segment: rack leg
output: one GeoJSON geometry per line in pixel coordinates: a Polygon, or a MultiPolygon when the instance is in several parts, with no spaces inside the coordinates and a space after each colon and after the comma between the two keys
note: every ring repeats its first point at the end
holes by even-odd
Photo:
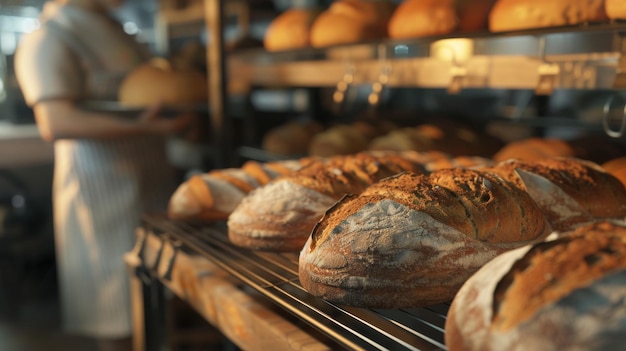
{"type": "Polygon", "coordinates": [[[165,349],[166,341],[166,321],[164,287],[158,280],[150,276],[144,267],[135,267],[134,271],[130,276],[130,280],[133,332],[133,351],[160,351],[165,349]]]}

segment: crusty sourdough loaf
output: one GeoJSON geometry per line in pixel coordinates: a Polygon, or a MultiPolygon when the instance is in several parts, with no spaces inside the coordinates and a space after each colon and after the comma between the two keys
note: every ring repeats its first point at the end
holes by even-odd
{"type": "Polygon", "coordinates": [[[534,137],[511,142],[502,147],[492,158],[497,162],[505,161],[511,159],[517,159],[527,161],[533,161],[545,158],[556,157],[571,157],[575,156],[575,151],[570,144],[566,141],[559,139],[543,138],[534,137]]]}
{"type": "Polygon", "coordinates": [[[555,240],[521,248],[502,254],[487,264],[466,282],[455,297],[448,314],[445,327],[445,342],[450,351],[541,350],[584,350],[595,351],[623,349],[626,344],[626,227],[606,222],[599,222],[578,228],[575,232],[564,235],[555,240]]]}
{"type": "Polygon", "coordinates": [[[502,162],[488,169],[495,172],[517,185],[521,189],[527,191],[542,210],[555,230],[567,230],[583,223],[598,219],[619,218],[626,218],[626,190],[619,180],[594,163],[572,158],[553,158],[530,162],[511,160],[502,162]]]}
{"type": "Polygon", "coordinates": [[[348,44],[371,40],[384,39],[387,35],[387,27],[389,19],[395,8],[392,1],[384,0],[337,0],[332,3],[330,7],[319,15],[314,22],[312,27],[310,40],[313,47],[322,47],[341,44],[348,44]]]}
{"type": "Polygon", "coordinates": [[[273,128],[263,135],[261,145],[263,150],[275,154],[288,156],[299,155],[303,155],[307,154],[309,146],[314,136],[323,131],[322,125],[314,121],[302,122],[296,121],[292,121],[273,128]]]}
{"type": "Polygon", "coordinates": [[[545,238],[552,231],[541,211],[527,193],[495,174],[474,170],[445,169],[426,175],[419,175],[408,172],[379,181],[357,196],[346,196],[328,211],[314,229],[300,254],[299,265],[300,282],[311,294],[333,302],[359,307],[386,308],[414,307],[450,301],[463,283],[480,267],[500,253],[545,238]]]}
{"type": "Polygon", "coordinates": [[[322,162],[311,158],[305,158],[300,160],[279,161],[266,163],[261,163],[253,161],[246,162],[241,168],[220,169],[201,174],[194,175],[179,185],[170,198],[168,209],[168,217],[175,220],[206,221],[225,220],[239,203],[249,192],[279,176],[290,173],[311,162],[322,162]]]}
{"type": "Polygon", "coordinates": [[[266,185],[257,189],[244,198],[228,219],[228,235],[231,242],[239,246],[259,250],[299,252],[311,231],[324,212],[345,194],[358,194],[368,186],[381,179],[406,171],[425,173],[422,161],[427,158],[426,154],[413,157],[408,153],[360,153],[355,155],[337,156],[327,159],[327,163],[311,165],[291,174],[278,178],[266,185]]]}
{"type": "Polygon", "coordinates": [[[461,32],[472,32],[487,29],[487,18],[495,0],[404,0],[394,12],[389,22],[388,32],[390,38],[411,38],[447,34],[457,30],[461,32]]]}
{"type": "Polygon", "coordinates": [[[495,32],[516,30],[534,28],[550,27],[579,24],[588,22],[603,21],[608,19],[605,9],[605,0],[498,0],[494,6],[490,14],[490,30],[495,32]]]}
{"type": "Polygon", "coordinates": [[[313,8],[292,8],[285,11],[278,16],[271,22],[266,31],[264,38],[264,46],[267,51],[276,51],[305,48],[310,46],[310,31],[313,23],[320,11],[313,8]]]}

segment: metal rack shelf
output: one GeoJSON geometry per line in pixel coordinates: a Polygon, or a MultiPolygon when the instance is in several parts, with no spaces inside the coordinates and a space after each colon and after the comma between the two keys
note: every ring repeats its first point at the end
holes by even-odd
{"type": "Polygon", "coordinates": [[[357,350],[363,349],[394,350],[445,350],[444,337],[444,326],[448,308],[447,304],[429,306],[424,308],[389,310],[374,310],[336,305],[310,295],[300,284],[298,278],[297,255],[252,251],[236,247],[229,243],[223,223],[210,227],[172,221],[158,216],[145,216],[143,222],[144,229],[208,259],[232,275],[259,292],[275,304],[318,330],[346,349],[357,350]]]}
{"type": "Polygon", "coordinates": [[[445,88],[452,92],[469,88],[534,89],[541,94],[549,94],[554,89],[626,89],[626,81],[622,73],[626,71],[626,62],[623,58],[626,48],[626,24],[618,22],[503,33],[479,33],[463,37],[447,36],[423,38],[412,40],[384,40],[379,42],[270,53],[262,50],[254,50],[229,57],[229,74],[231,79],[248,82],[249,85],[266,86],[332,87],[342,82],[355,85],[376,84],[392,87],[410,87],[445,88]]]}

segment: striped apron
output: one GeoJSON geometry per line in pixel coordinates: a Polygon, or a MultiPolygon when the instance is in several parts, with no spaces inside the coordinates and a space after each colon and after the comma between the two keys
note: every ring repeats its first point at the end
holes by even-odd
{"type": "MultiPolygon", "coordinates": [[[[130,306],[128,276],[122,256],[132,248],[134,235],[142,213],[163,211],[174,188],[174,173],[167,160],[163,139],[146,137],[106,141],[92,140],[61,140],[55,142],[55,165],[53,187],[53,201],[55,233],[61,302],[64,325],[68,332],[100,337],[115,338],[129,336],[131,332],[130,306]]],[[[61,36],[81,61],[85,70],[88,90],[94,99],[115,95],[121,78],[108,74],[106,68],[89,49],[68,31],[51,21],[45,24],[50,30],[61,36]]]]}

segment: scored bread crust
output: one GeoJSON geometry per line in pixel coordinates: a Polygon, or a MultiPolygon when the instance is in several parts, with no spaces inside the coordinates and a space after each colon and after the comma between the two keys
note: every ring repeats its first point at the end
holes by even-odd
{"type": "Polygon", "coordinates": [[[445,327],[445,343],[450,351],[495,350],[561,350],[574,348],[584,350],[607,350],[618,349],[626,340],[624,326],[626,322],[626,303],[623,292],[626,288],[626,227],[608,222],[596,222],[567,233],[554,240],[528,246],[502,254],[487,264],[466,282],[456,296],[449,310],[445,327]]]}
{"type": "Polygon", "coordinates": [[[222,220],[227,219],[239,203],[248,193],[275,178],[292,172],[312,162],[323,162],[309,157],[301,160],[292,160],[263,163],[248,161],[240,168],[233,168],[214,170],[207,173],[194,175],[179,185],[170,198],[167,212],[170,219],[177,220],[200,221],[200,222],[222,220]]]}
{"type": "Polygon", "coordinates": [[[325,210],[346,194],[360,193],[368,186],[381,179],[406,171],[425,173],[423,166],[400,153],[387,152],[376,155],[367,153],[345,156],[336,156],[328,159],[325,163],[311,165],[289,175],[278,178],[265,186],[255,190],[243,199],[228,219],[228,233],[230,241],[239,246],[258,250],[299,252],[302,248],[316,222],[323,216],[325,210]]]}
{"type": "Polygon", "coordinates": [[[380,308],[414,307],[449,301],[467,278],[497,254],[544,238],[552,231],[540,210],[527,194],[497,175],[476,170],[444,169],[428,175],[419,175],[408,172],[379,181],[358,196],[347,196],[326,212],[313,231],[300,254],[299,265],[300,283],[313,295],[338,303],[361,307],[380,308]]]}
{"type": "Polygon", "coordinates": [[[596,219],[609,218],[621,218],[626,217],[626,191],[618,179],[606,172],[597,164],[587,161],[571,158],[551,158],[532,162],[513,160],[502,162],[488,169],[499,174],[530,194],[533,199],[544,212],[555,230],[569,230],[576,226],[596,219]]]}

